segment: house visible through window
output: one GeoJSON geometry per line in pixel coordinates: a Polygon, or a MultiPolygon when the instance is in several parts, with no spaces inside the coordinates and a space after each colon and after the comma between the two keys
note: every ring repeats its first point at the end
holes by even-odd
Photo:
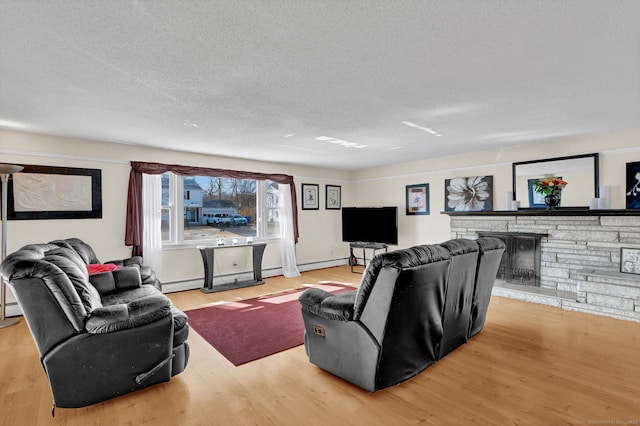
{"type": "Polygon", "coordinates": [[[178,244],[223,238],[236,238],[242,242],[244,237],[252,237],[259,239],[280,238],[280,219],[282,211],[282,201],[277,182],[201,176],[179,176],[172,173],[164,173],[162,177],[162,244],[178,244]]]}

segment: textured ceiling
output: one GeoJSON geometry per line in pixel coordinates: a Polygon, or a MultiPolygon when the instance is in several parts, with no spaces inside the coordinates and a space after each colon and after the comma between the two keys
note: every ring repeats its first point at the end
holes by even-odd
{"type": "Polygon", "coordinates": [[[427,1],[209,0],[102,1],[90,0],[0,0],[0,127],[49,134],[160,147],[220,155],[354,170],[380,165],[502,147],[547,139],[640,127],[640,0],[427,1]]]}

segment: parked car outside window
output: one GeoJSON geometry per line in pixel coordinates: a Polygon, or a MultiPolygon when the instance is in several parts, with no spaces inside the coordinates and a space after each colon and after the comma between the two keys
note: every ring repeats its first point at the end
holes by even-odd
{"type": "Polygon", "coordinates": [[[233,214],[232,217],[234,224],[240,226],[244,226],[248,225],[248,220],[243,216],[239,214],[233,214]]]}
{"type": "Polygon", "coordinates": [[[226,226],[231,226],[234,222],[233,218],[230,216],[231,215],[218,213],[219,214],[215,214],[207,219],[207,224],[210,225],[221,227],[226,226]]]}

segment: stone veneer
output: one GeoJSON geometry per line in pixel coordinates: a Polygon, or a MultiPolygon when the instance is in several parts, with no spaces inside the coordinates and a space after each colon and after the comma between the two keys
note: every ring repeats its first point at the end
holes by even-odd
{"type": "Polygon", "coordinates": [[[640,275],[619,273],[621,247],[640,248],[640,215],[615,215],[610,212],[604,216],[589,212],[575,215],[559,215],[539,213],[493,212],[451,214],[451,238],[477,238],[478,231],[521,232],[549,234],[541,240],[541,288],[549,290],[547,295],[555,291],[563,297],[549,299],[537,294],[535,290],[523,286],[523,292],[531,291],[529,296],[514,296],[499,290],[493,294],[558,306],[563,308],[611,316],[618,318],[640,321],[640,275]]]}

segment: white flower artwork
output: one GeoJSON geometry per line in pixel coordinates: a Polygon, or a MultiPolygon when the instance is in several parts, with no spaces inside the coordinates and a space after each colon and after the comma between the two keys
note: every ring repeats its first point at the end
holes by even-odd
{"type": "Polygon", "coordinates": [[[493,176],[474,176],[470,177],[449,179],[445,180],[445,211],[493,211],[493,176]]]}

